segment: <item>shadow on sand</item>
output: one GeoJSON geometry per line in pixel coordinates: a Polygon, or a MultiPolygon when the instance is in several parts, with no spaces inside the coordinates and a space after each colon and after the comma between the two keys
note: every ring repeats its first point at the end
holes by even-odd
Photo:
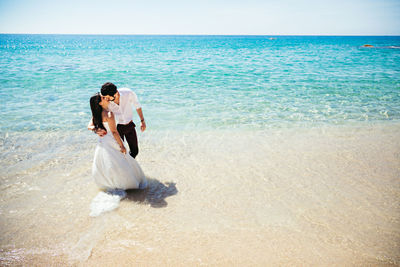
{"type": "Polygon", "coordinates": [[[168,182],[162,183],[156,179],[147,177],[148,183],[148,187],[142,190],[134,189],[125,191],[127,194],[126,199],[131,201],[138,202],[145,204],[149,204],[151,207],[158,208],[166,207],[169,204],[164,200],[168,197],[174,195],[178,193],[178,191],[176,187],[176,183],[168,182]]]}

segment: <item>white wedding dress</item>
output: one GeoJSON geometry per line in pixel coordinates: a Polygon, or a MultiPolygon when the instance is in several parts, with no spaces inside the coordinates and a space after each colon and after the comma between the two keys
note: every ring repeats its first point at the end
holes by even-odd
{"type": "Polygon", "coordinates": [[[99,137],[99,142],[96,148],[94,158],[92,169],[92,175],[98,187],[105,190],[111,190],[120,189],[124,190],[129,189],[143,189],[147,187],[147,181],[143,172],[140,166],[135,159],[130,156],[129,153],[125,154],[120,152],[120,148],[111,131],[107,122],[102,122],[108,133],[103,137],[99,137]]]}

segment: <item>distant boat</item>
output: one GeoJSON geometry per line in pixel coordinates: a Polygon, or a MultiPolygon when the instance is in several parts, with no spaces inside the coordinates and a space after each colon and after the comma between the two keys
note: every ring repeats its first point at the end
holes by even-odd
{"type": "Polygon", "coordinates": [[[375,47],[372,45],[366,44],[361,47],[375,47]]]}
{"type": "Polygon", "coordinates": [[[275,40],[277,38],[270,37],[269,40],[275,40]]]}

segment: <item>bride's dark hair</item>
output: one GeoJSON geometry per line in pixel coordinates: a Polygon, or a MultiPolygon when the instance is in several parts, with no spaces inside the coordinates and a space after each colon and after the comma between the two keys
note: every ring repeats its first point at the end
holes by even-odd
{"type": "Polygon", "coordinates": [[[92,130],[95,131],[99,129],[103,129],[106,130],[102,122],[102,113],[103,109],[100,105],[99,103],[101,102],[101,97],[99,93],[96,94],[90,98],[90,105],[92,113],[94,129],[92,130]]]}

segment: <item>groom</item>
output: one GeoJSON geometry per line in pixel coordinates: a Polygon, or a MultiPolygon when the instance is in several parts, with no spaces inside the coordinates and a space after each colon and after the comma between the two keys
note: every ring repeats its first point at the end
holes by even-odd
{"type": "MultiPolygon", "coordinates": [[[[122,140],[126,139],[130,149],[130,155],[134,158],[136,157],[139,151],[135,125],[132,120],[133,116],[132,105],[134,106],[141,120],[141,132],[145,131],[146,125],[143,115],[141,106],[139,102],[136,94],[131,90],[127,88],[121,88],[117,90],[117,87],[112,83],[108,82],[103,84],[101,88],[101,95],[104,96],[107,101],[109,101],[108,109],[113,112],[116,119],[117,125],[117,129],[122,140]]],[[[97,134],[101,136],[101,132],[97,134]]]]}

